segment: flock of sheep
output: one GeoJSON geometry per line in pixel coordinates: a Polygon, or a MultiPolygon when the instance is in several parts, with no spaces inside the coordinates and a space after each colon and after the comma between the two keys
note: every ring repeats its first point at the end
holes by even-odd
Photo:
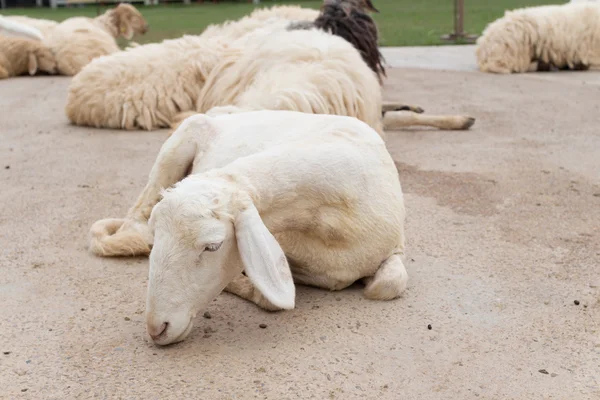
{"type": "MultiPolygon", "coordinates": [[[[468,116],[429,116],[418,106],[382,102],[381,84],[386,71],[377,45],[378,31],[368,12],[378,12],[369,0],[326,0],[320,11],[288,5],[256,10],[242,19],[208,27],[202,34],[119,50],[114,38],[142,34],[149,28],[140,13],[124,3],[96,18],[72,18],[60,23],[20,17],[0,17],[0,78],[38,72],[72,75],[65,114],[73,124],[101,128],[149,130],[172,127],[172,133],[161,148],[143,191],[124,219],[102,219],[91,225],[89,250],[100,256],[150,255],[150,269],[146,309],[147,329],[155,343],[163,345],[183,340],[191,331],[194,317],[224,289],[269,310],[294,309],[295,282],[338,291],[362,279],[367,299],[394,300],[406,289],[408,276],[403,263],[405,210],[397,170],[383,140],[384,131],[420,124],[445,129],[468,129],[476,121],[468,116]]],[[[566,40],[558,31],[581,16],[579,28],[567,31],[600,39],[600,30],[589,31],[600,6],[589,3],[516,10],[490,25],[479,40],[477,54],[481,70],[502,73],[528,71],[546,66],[558,68],[590,67],[596,61],[592,44],[579,39],[566,40]]]]}

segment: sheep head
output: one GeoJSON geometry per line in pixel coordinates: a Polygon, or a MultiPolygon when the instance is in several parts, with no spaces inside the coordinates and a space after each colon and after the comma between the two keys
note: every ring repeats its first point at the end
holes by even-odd
{"type": "Polygon", "coordinates": [[[321,10],[323,10],[326,6],[337,5],[341,7],[349,16],[353,9],[360,11],[364,13],[370,12],[379,13],[379,11],[373,4],[371,0],[324,0],[321,10]]]}
{"type": "Polygon", "coordinates": [[[265,226],[249,196],[235,184],[226,179],[204,178],[190,176],[162,194],[163,198],[153,209],[149,223],[154,232],[154,245],[151,252],[146,311],[147,331],[156,344],[164,345],[181,341],[190,333],[193,325],[193,318],[202,310],[237,276],[244,270],[255,286],[267,299],[280,308],[290,309],[294,307],[295,290],[288,263],[280,246],[265,226]]]}
{"type": "Polygon", "coordinates": [[[55,57],[51,50],[45,47],[39,46],[29,53],[28,64],[28,73],[31,75],[35,75],[39,71],[44,72],[50,74],[55,74],[57,71],[57,62],[55,57]]]}
{"type": "Polygon", "coordinates": [[[112,10],[113,20],[117,27],[120,35],[128,40],[131,40],[135,34],[145,34],[148,30],[148,24],[142,15],[133,5],[122,3],[112,10]]]}

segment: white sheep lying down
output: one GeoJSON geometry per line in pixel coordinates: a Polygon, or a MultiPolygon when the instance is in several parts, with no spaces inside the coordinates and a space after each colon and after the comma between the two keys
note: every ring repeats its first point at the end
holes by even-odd
{"type": "Polygon", "coordinates": [[[488,25],[477,42],[476,55],[480,71],[502,74],[531,72],[552,67],[560,69],[585,69],[600,65],[600,3],[592,2],[578,2],[565,4],[523,8],[505,12],[504,16],[488,25]]]}
{"type": "Polygon", "coordinates": [[[43,34],[38,28],[30,26],[24,23],[17,20],[11,19],[0,15],[0,36],[7,36],[25,38],[39,41],[43,40],[43,34]]]}
{"type": "MultiPolygon", "coordinates": [[[[33,18],[25,16],[0,16],[5,20],[14,22],[28,26],[40,32],[41,36],[45,36],[51,32],[58,24],[58,22],[52,20],[33,18]]],[[[42,38],[37,38],[40,40],[42,38]]]]}
{"type": "Polygon", "coordinates": [[[162,146],[145,188],[125,219],[99,220],[92,226],[90,248],[93,253],[106,256],[147,254],[151,250],[146,314],[148,331],[155,343],[163,345],[183,340],[191,330],[193,319],[224,289],[269,310],[292,309],[295,304],[294,282],[338,291],[362,279],[366,285],[364,294],[369,299],[388,300],[398,297],[405,289],[408,277],[401,258],[404,251],[404,208],[402,191],[395,165],[378,133],[361,121],[349,117],[266,110],[212,117],[199,113],[185,120],[162,146]]]}

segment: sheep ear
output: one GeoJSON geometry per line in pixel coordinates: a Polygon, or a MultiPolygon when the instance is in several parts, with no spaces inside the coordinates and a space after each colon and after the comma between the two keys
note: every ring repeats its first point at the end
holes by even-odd
{"type": "Polygon", "coordinates": [[[125,16],[120,16],[119,19],[119,27],[120,35],[124,37],[125,39],[130,40],[133,38],[134,34],[133,30],[130,23],[127,18],[123,17],[125,16]]]}
{"type": "Polygon", "coordinates": [[[367,10],[372,12],[379,13],[379,10],[376,8],[375,7],[371,1],[372,0],[365,0],[365,5],[367,10]]]}
{"type": "Polygon", "coordinates": [[[28,65],[28,71],[29,75],[33,76],[37,72],[38,66],[37,60],[35,55],[32,53],[29,54],[28,65]]]}
{"type": "Polygon", "coordinates": [[[349,17],[351,15],[352,9],[352,4],[343,2],[339,4],[341,8],[344,12],[346,15],[346,17],[349,17]]]}
{"type": "Polygon", "coordinates": [[[248,209],[241,212],[235,222],[236,237],[241,258],[246,274],[262,295],[274,305],[283,309],[293,309],[295,305],[295,288],[290,269],[285,255],[277,241],[264,224],[255,206],[251,205],[248,209]]]}

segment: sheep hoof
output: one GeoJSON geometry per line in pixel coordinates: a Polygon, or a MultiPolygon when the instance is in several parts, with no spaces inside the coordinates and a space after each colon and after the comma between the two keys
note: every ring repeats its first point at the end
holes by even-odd
{"type": "Polygon", "coordinates": [[[443,130],[467,130],[474,125],[476,119],[472,117],[464,116],[455,116],[450,118],[442,126],[438,127],[443,130]]]}
{"type": "Polygon", "coordinates": [[[375,300],[391,300],[400,296],[406,290],[408,279],[408,275],[401,258],[401,254],[394,254],[383,262],[373,277],[366,278],[364,281],[366,285],[364,291],[365,297],[375,300]]]}
{"type": "Polygon", "coordinates": [[[463,121],[459,128],[456,129],[463,130],[467,130],[475,124],[476,119],[472,117],[463,117],[463,121]]]}

